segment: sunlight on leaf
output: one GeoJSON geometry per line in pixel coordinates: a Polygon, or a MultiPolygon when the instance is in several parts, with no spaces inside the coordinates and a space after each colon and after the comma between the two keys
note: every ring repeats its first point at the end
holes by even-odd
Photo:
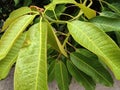
{"type": "Polygon", "coordinates": [[[18,54],[19,51],[22,46],[23,43],[25,39],[25,34],[23,34],[19,36],[13,45],[13,46],[9,52],[8,53],[6,57],[1,61],[0,62],[0,80],[6,78],[11,68],[16,61],[18,54]]]}
{"type": "Polygon", "coordinates": [[[47,29],[46,24],[47,26],[46,22],[43,22],[41,18],[41,20],[40,23],[33,25],[28,32],[28,37],[29,39],[30,37],[31,43],[29,46],[22,49],[21,50],[19,54],[15,70],[14,86],[14,90],[48,90],[47,81],[47,51],[46,53],[47,45],[47,29]]]}
{"type": "Polygon", "coordinates": [[[96,17],[91,19],[90,22],[91,22],[102,30],[106,32],[115,31],[119,31],[120,33],[120,18],[106,17],[102,16],[98,16],[96,17]]]}
{"type": "Polygon", "coordinates": [[[65,51],[58,38],[56,35],[54,30],[52,26],[48,23],[48,43],[55,49],[61,53],[65,56],[67,57],[67,53],[65,51]]]}
{"type": "Polygon", "coordinates": [[[35,16],[36,15],[25,15],[17,19],[13,22],[2,36],[0,42],[0,60],[4,58],[7,54],[13,45],[13,44],[17,38],[18,36],[19,38],[19,36],[27,27],[33,20],[35,16]]]}
{"type": "Polygon", "coordinates": [[[96,16],[96,11],[88,7],[87,7],[83,4],[79,4],[79,6],[82,10],[87,18],[90,19],[96,16]]]}
{"type": "Polygon", "coordinates": [[[101,57],[102,61],[111,69],[114,74],[116,78],[116,79],[120,80],[120,49],[112,39],[100,29],[93,24],[88,22],[84,22],[76,20],[77,21],[70,22],[69,21],[67,25],[69,30],[69,31],[76,42],[77,42],[81,45],[94,53],[100,57],[101,57]]]}
{"type": "MultiPolygon", "coordinates": [[[[22,7],[18,9],[13,11],[7,19],[4,24],[2,28],[2,32],[8,28],[8,25],[9,27],[12,23],[14,21],[21,16],[29,13],[34,13],[34,11],[33,11],[28,7],[22,7]]],[[[37,13],[37,12],[36,11],[36,13],[37,13]]]]}

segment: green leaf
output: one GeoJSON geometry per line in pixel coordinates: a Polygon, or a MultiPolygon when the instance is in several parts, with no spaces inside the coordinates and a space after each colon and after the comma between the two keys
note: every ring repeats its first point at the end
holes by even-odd
{"type": "Polygon", "coordinates": [[[48,70],[48,82],[52,82],[54,80],[55,76],[55,62],[57,61],[52,61],[48,70]]]}
{"type": "Polygon", "coordinates": [[[77,5],[81,8],[87,18],[90,19],[96,16],[96,11],[88,7],[83,4],[81,4],[77,5]]]}
{"type": "Polygon", "coordinates": [[[83,48],[79,48],[81,49],[77,49],[76,52],[78,52],[82,55],[86,56],[87,58],[98,59],[101,64],[107,69],[109,68],[107,67],[106,67],[105,63],[102,62],[99,57],[96,57],[98,56],[88,50],[83,48]]]}
{"type": "Polygon", "coordinates": [[[60,15],[62,15],[66,8],[65,4],[61,4],[63,5],[57,5],[54,11],[50,10],[47,10],[45,13],[48,17],[54,19],[59,19],[60,17],[60,15]],[[55,15],[56,15],[56,16],[55,17],[55,15]],[[56,17],[57,17],[58,18],[56,18],[56,17]]]}
{"type": "Polygon", "coordinates": [[[113,85],[113,81],[111,75],[109,73],[102,65],[97,59],[89,58],[86,56],[79,54],[81,53],[75,52],[70,54],[70,58],[75,66],[88,75],[92,77],[95,81],[104,84],[102,85],[111,86],[113,85]]]}
{"type": "Polygon", "coordinates": [[[30,39],[31,43],[28,47],[22,49],[18,57],[18,58],[15,70],[14,86],[14,90],[48,90],[47,79],[47,51],[46,53],[47,45],[47,29],[46,24],[47,26],[46,22],[42,21],[42,19],[41,18],[40,23],[34,25],[29,29],[28,34],[28,38],[30,39]]]}
{"type": "Polygon", "coordinates": [[[29,6],[32,2],[32,0],[24,0],[24,6],[29,6]]]}
{"type": "Polygon", "coordinates": [[[82,84],[85,88],[85,90],[95,90],[95,84],[91,77],[82,72],[75,66],[74,65],[71,61],[67,60],[67,66],[70,73],[81,86],[82,84]]]}
{"type": "Polygon", "coordinates": [[[80,54],[85,56],[89,58],[92,58],[97,59],[97,56],[91,52],[86,49],[82,48],[80,48],[75,51],[79,53],[80,53],[80,54]]]}
{"type": "Polygon", "coordinates": [[[19,51],[22,46],[23,43],[25,39],[25,34],[21,34],[23,35],[20,35],[20,37],[18,37],[14,44],[13,45],[13,46],[5,58],[1,61],[0,62],[0,80],[6,78],[11,68],[16,61],[18,54],[19,51]]]}
{"type": "Polygon", "coordinates": [[[115,18],[111,17],[113,18],[109,17],[100,16],[96,17],[90,20],[90,22],[91,22],[101,29],[102,30],[106,31],[104,32],[116,31],[120,31],[120,26],[119,28],[120,23],[120,19],[119,18],[115,18]]]}
{"type": "Polygon", "coordinates": [[[1,47],[0,48],[0,57],[1,55],[0,60],[5,57],[8,52],[12,46],[17,37],[21,34],[22,31],[26,29],[26,28],[31,22],[34,18],[36,16],[30,15],[26,15],[24,16],[19,18],[13,22],[14,23],[10,25],[10,26],[4,34],[3,34],[1,39],[0,42],[1,47]],[[11,30],[16,30],[14,32],[11,30]]]}
{"type": "MultiPolygon", "coordinates": [[[[8,25],[9,27],[12,23],[14,21],[21,16],[29,13],[34,13],[36,11],[33,11],[28,7],[22,7],[18,9],[13,11],[5,22],[2,28],[2,32],[8,28],[8,25]]],[[[36,13],[37,13],[38,12],[36,12],[36,13]]]]}
{"type": "Polygon", "coordinates": [[[25,15],[17,19],[13,22],[2,36],[0,42],[0,60],[4,58],[7,54],[13,45],[13,44],[17,38],[18,36],[19,38],[19,36],[26,28],[33,20],[35,16],[36,15],[25,15]]]}
{"type": "Polygon", "coordinates": [[[62,61],[58,61],[57,63],[56,61],[55,70],[55,78],[57,82],[59,89],[60,90],[69,90],[69,86],[68,82],[69,84],[68,75],[67,69],[65,65],[62,61]]]}
{"type": "Polygon", "coordinates": [[[15,6],[21,1],[19,0],[14,0],[15,4],[15,6]]]}
{"type": "Polygon", "coordinates": [[[68,4],[69,3],[74,4],[78,3],[74,0],[52,0],[52,2],[46,6],[45,7],[46,10],[54,10],[56,5],[59,4],[68,4]]]}
{"type": "Polygon", "coordinates": [[[32,10],[28,7],[22,7],[18,9],[17,9],[10,13],[9,18],[16,18],[21,16],[32,12],[32,10]]]}
{"type": "Polygon", "coordinates": [[[48,10],[53,10],[54,11],[55,10],[55,6],[58,4],[69,4],[67,3],[75,4],[75,5],[80,7],[84,13],[87,18],[90,19],[96,16],[96,11],[90,8],[85,6],[84,4],[80,4],[78,3],[74,0],[58,0],[60,1],[56,0],[53,0],[49,5],[45,6],[45,9],[48,10]]]}
{"type": "Polygon", "coordinates": [[[115,32],[115,33],[117,40],[118,45],[120,46],[120,32],[115,32]]]}
{"type": "Polygon", "coordinates": [[[64,49],[56,35],[54,30],[52,26],[48,23],[48,35],[47,33],[48,37],[48,43],[55,49],[61,53],[65,56],[67,57],[67,54],[64,49]]]}
{"type": "Polygon", "coordinates": [[[77,21],[77,20],[72,22],[68,22],[68,24],[67,25],[70,33],[76,42],[77,42],[81,45],[94,53],[98,56],[102,58],[102,60],[112,71],[117,79],[120,80],[120,49],[112,39],[100,29],[91,23],[87,22],[77,21]]]}
{"type": "Polygon", "coordinates": [[[109,11],[102,11],[100,14],[100,16],[108,17],[113,18],[120,18],[120,16],[116,13],[109,11]]]}
{"type": "Polygon", "coordinates": [[[119,4],[114,2],[115,3],[111,3],[111,4],[105,1],[101,1],[108,5],[109,8],[116,13],[118,13],[120,16],[120,8],[119,4]]]}
{"type": "Polygon", "coordinates": [[[56,3],[54,4],[58,3],[56,4],[65,3],[76,3],[76,1],[74,0],[59,0],[61,1],[56,0],[52,0],[52,3],[56,3]]]}
{"type": "Polygon", "coordinates": [[[60,17],[60,15],[65,11],[66,7],[64,4],[62,5],[57,5],[55,9],[56,14],[59,19],[60,17]]]}

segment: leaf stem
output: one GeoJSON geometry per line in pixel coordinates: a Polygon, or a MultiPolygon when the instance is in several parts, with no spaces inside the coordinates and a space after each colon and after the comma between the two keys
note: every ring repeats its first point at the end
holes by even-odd
{"type": "Polygon", "coordinates": [[[71,44],[72,43],[67,42],[67,44],[73,48],[74,50],[78,49],[71,44]]]}
{"type": "MultiPolygon", "coordinates": [[[[67,21],[61,20],[57,20],[59,19],[55,20],[51,18],[45,14],[46,10],[45,9],[44,15],[49,21],[57,23],[64,24],[68,22],[68,21],[72,21],[79,18],[83,13],[83,12],[84,11],[80,10],[77,16],[73,17],[72,18],[70,14],[69,16],[73,19],[67,21]]],[[[87,7],[90,7],[92,4],[93,3],[92,0],[90,0],[90,2],[87,7]]],[[[80,3],[74,3],[75,5],[79,7],[80,3]]],[[[82,3],[85,5],[86,5],[87,0],[86,0],[82,3]]],[[[54,11],[54,13],[56,19],[56,15],[54,11]]],[[[63,15],[68,15],[66,14],[65,14],[63,15]]]]}
{"type": "Polygon", "coordinates": [[[45,14],[45,18],[52,22],[52,23],[56,23],[65,24],[67,23],[67,21],[61,20],[55,20],[46,15],[45,14]]]}
{"type": "Polygon", "coordinates": [[[101,0],[99,0],[100,6],[101,4],[102,11],[104,11],[104,7],[101,0]]]}
{"type": "Polygon", "coordinates": [[[56,60],[60,60],[59,59],[62,54],[60,53],[56,59],[56,60]]]}
{"type": "Polygon", "coordinates": [[[63,47],[65,47],[67,42],[68,42],[68,40],[70,35],[69,31],[67,35],[67,36],[63,43],[63,47]]]}
{"type": "Polygon", "coordinates": [[[68,35],[64,33],[59,31],[56,31],[56,33],[66,36],[68,35]]]}

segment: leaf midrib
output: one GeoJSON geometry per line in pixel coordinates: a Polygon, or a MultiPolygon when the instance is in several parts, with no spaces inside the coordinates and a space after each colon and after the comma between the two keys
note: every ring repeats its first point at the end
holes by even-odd
{"type": "Polygon", "coordinates": [[[9,62],[9,63],[6,67],[5,71],[4,71],[3,75],[5,75],[7,71],[12,65],[13,61],[17,58],[18,54],[9,62]]]}
{"type": "MultiPolygon", "coordinates": [[[[99,74],[96,70],[86,63],[84,62],[74,55],[70,54],[74,57],[78,59],[75,60],[79,59],[78,60],[90,68],[94,71],[107,82],[110,84],[112,83],[109,83],[109,81],[105,79],[103,75],[99,74]]],[[[99,78],[99,80],[100,80],[100,79],[99,78]]]]}
{"type": "Polygon", "coordinates": [[[39,51],[38,56],[38,65],[36,78],[35,90],[37,90],[38,86],[38,80],[39,74],[40,64],[41,54],[40,50],[41,52],[41,47],[40,47],[42,44],[41,45],[42,41],[42,36],[41,29],[42,31],[41,24],[42,22],[40,18],[40,20],[39,33],[40,37],[39,38],[40,42],[39,40],[40,45],[39,43],[39,48],[38,53],[39,51]]]}
{"type": "MultiPolygon", "coordinates": [[[[86,38],[88,38],[89,41],[91,42],[94,47],[96,47],[97,50],[101,53],[101,56],[104,56],[104,58],[106,58],[107,61],[109,61],[109,63],[107,62],[109,65],[111,69],[111,64],[114,65],[114,67],[116,67],[117,68],[116,65],[114,63],[112,63],[112,60],[109,59],[108,57],[100,50],[100,48],[98,48],[95,44],[83,31],[80,30],[79,29],[78,27],[74,27],[77,28],[77,30],[79,30],[81,33],[84,34],[84,36],[86,36],[86,38]],[[109,63],[111,63],[110,65],[109,63]]],[[[68,23],[71,24],[71,26],[73,26],[71,23],[68,23]]],[[[98,53],[94,53],[99,55],[98,53]]],[[[98,28],[99,29],[99,28],[98,28]]],[[[83,46],[84,46],[84,45],[83,46]]],[[[93,51],[94,52],[94,51],[93,51]]],[[[113,70],[113,69],[112,70],[113,70]]]]}
{"type": "MultiPolygon", "coordinates": [[[[78,69],[73,66],[72,66],[77,72],[78,70],[78,72],[81,76],[88,84],[93,90],[95,88],[91,87],[91,85],[86,78],[82,75],[78,69]]],[[[72,65],[73,65],[73,64],[72,63],[72,65]]]]}
{"type": "Polygon", "coordinates": [[[65,88],[64,84],[65,86],[64,82],[62,70],[62,63],[60,63],[60,73],[61,71],[60,75],[61,73],[62,83],[63,81],[62,85],[64,88],[62,89],[66,89],[65,88]]]}
{"type": "MultiPolygon", "coordinates": [[[[33,19],[35,15],[30,17],[29,18],[28,22],[27,22],[22,26],[24,27],[21,27],[17,34],[16,34],[14,38],[11,42],[11,44],[9,44],[9,50],[8,48],[4,50],[6,56],[6,52],[7,54],[8,52],[14,43],[14,42],[17,38],[19,35],[23,30],[28,23],[33,19]]],[[[17,22],[17,21],[16,20],[16,22],[17,22]]],[[[15,25],[15,22],[14,23],[15,25]]]]}
{"type": "MultiPolygon", "coordinates": [[[[114,27],[115,26],[107,25],[108,24],[98,23],[98,22],[92,22],[92,23],[95,23],[96,25],[101,25],[103,29],[105,25],[106,27],[112,28],[112,30],[109,30],[107,31],[106,29],[105,32],[108,32],[108,31],[120,31],[120,28],[118,27],[119,29],[115,29],[115,27],[117,27],[117,26],[114,27]],[[114,29],[113,28],[114,28],[114,29]],[[115,30],[114,29],[115,29],[115,30]]],[[[98,28],[100,28],[98,27],[98,28]]]]}

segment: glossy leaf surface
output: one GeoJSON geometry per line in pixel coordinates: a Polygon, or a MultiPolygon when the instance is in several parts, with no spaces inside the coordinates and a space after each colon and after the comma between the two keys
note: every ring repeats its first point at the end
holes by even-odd
{"type": "Polygon", "coordinates": [[[17,38],[18,36],[19,38],[19,36],[27,27],[32,21],[34,19],[35,15],[26,15],[24,16],[23,16],[15,20],[6,31],[2,36],[0,42],[0,60],[4,58],[7,54],[13,45],[13,44],[17,38]]]}
{"type": "Polygon", "coordinates": [[[99,17],[96,17],[90,20],[90,22],[94,23],[95,25],[106,32],[115,31],[120,31],[120,26],[119,28],[120,22],[120,18],[107,17],[101,16],[97,16],[99,17]]]}
{"type": "Polygon", "coordinates": [[[8,27],[9,26],[13,23],[12,22],[21,16],[29,13],[33,13],[33,11],[28,7],[22,7],[18,9],[13,11],[5,22],[2,28],[2,31],[6,30],[8,27]]]}
{"type": "Polygon", "coordinates": [[[79,21],[74,21],[72,22],[68,22],[68,26],[67,24],[70,33],[76,42],[77,42],[81,45],[94,53],[98,56],[101,57],[103,62],[111,69],[115,76],[119,81],[120,77],[120,49],[112,39],[108,36],[100,29],[91,23],[79,21]]]}
{"type": "Polygon", "coordinates": [[[120,16],[116,13],[109,11],[102,11],[100,14],[100,16],[113,18],[120,18],[120,16]]]}
{"type": "Polygon", "coordinates": [[[39,24],[34,24],[36,25],[32,26],[28,32],[28,40],[30,40],[30,45],[27,47],[23,48],[19,54],[17,62],[15,71],[14,86],[14,90],[48,90],[47,81],[47,51],[46,53],[47,45],[47,30],[46,23],[42,21],[41,20],[39,24]]]}
{"type": "Polygon", "coordinates": [[[16,61],[18,54],[19,51],[22,46],[23,43],[25,39],[25,34],[21,35],[20,35],[17,39],[13,45],[13,46],[9,52],[8,53],[6,57],[1,61],[0,62],[0,80],[5,78],[8,74],[11,68],[16,61]]]}

